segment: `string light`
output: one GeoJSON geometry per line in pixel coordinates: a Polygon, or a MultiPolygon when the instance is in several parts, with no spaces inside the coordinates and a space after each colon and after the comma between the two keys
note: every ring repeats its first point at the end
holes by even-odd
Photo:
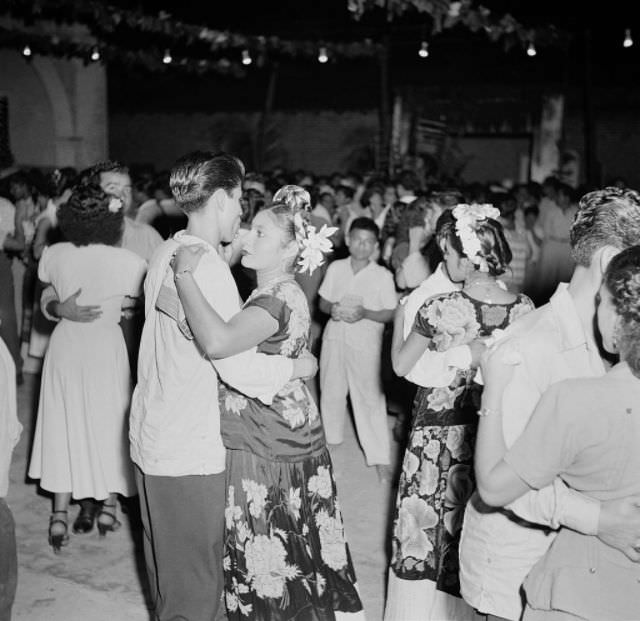
{"type": "Polygon", "coordinates": [[[242,64],[247,66],[251,64],[252,63],[252,59],[248,50],[244,50],[242,53],[242,64]]]}
{"type": "Polygon", "coordinates": [[[418,52],[418,55],[422,58],[426,58],[429,56],[428,43],[427,41],[422,41],[421,46],[418,52]]]}
{"type": "Polygon", "coordinates": [[[25,45],[22,52],[23,56],[28,57],[29,57],[32,55],[32,51],[29,45],[25,45]]]}
{"type": "Polygon", "coordinates": [[[627,28],[626,30],[625,28],[625,37],[623,43],[623,47],[628,48],[632,46],[633,44],[633,40],[631,36],[631,30],[627,28]]]}
{"type": "Polygon", "coordinates": [[[536,56],[537,52],[534,43],[530,40],[527,50],[527,55],[531,57],[536,56]]]}
{"type": "Polygon", "coordinates": [[[163,57],[162,62],[165,64],[170,64],[172,61],[173,60],[170,53],[169,49],[166,49],[163,57]]]}
{"type": "Polygon", "coordinates": [[[99,61],[100,59],[100,53],[98,48],[97,46],[93,48],[91,55],[91,60],[95,62],[99,61]]]}
{"type": "Polygon", "coordinates": [[[320,47],[318,58],[319,62],[324,64],[324,63],[328,62],[328,59],[327,48],[323,46],[324,47],[320,47]]]}

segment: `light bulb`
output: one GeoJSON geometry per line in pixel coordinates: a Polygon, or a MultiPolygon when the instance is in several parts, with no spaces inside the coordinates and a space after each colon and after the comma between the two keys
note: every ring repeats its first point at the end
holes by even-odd
{"type": "Polygon", "coordinates": [[[623,47],[628,48],[632,46],[633,44],[633,40],[631,36],[631,30],[629,29],[625,29],[625,37],[623,43],[623,47]]]}
{"type": "Polygon", "coordinates": [[[32,55],[32,51],[29,45],[25,45],[22,52],[23,56],[28,57],[29,57],[32,55]]]}
{"type": "Polygon", "coordinates": [[[170,53],[169,49],[166,49],[162,61],[165,64],[170,64],[172,61],[173,60],[170,53]]]}
{"type": "Polygon", "coordinates": [[[537,53],[535,46],[533,42],[529,42],[529,44],[527,50],[527,54],[532,57],[536,55],[537,53]]]}
{"type": "Polygon", "coordinates": [[[418,55],[422,58],[426,58],[429,56],[428,43],[427,41],[423,41],[420,48],[418,52],[418,55]]]}
{"type": "Polygon", "coordinates": [[[327,49],[325,46],[321,47],[319,51],[318,60],[319,62],[324,64],[324,63],[328,62],[328,58],[327,49]]]}
{"type": "Polygon", "coordinates": [[[94,47],[91,54],[91,60],[95,62],[99,60],[100,60],[100,53],[98,48],[96,47],[94,47]]]}
{"type": "Polygon", "coordinates": [[[242,53],[242,64],[245,65],[249,65],[252,63],[252,59],[248,50],[244,50],[242,53]]]}

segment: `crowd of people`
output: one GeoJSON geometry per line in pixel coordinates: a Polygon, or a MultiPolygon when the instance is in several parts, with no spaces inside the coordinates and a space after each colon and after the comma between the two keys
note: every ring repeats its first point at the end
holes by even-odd
{"type": "Polygon", "coordinates": [[[43,358],[39,402],[28,473],[53,499],[46,538],[55,553],[95,527],[105,537],[119,528],[124,499],[138,495],[146,565],[154,619],[212,620],[224,610],[229,619],[294,620],[364,619],[364,612],[345,532],[329,447],[341,443],[350,409],[365,460],[398,493],[389,529],[390,552],[385,621],[640,619],[640,458],[634,448],[640,437],[640,194],[621,185],[579,192],[552,177],[541,183],[428,187],[408,169],[391,178],[377,174],[246,173],[242,162],[231,154],[196,152],[182,157],[166,175],[104,161],[86,170],[5,171],[0,202],[0,357],[3,387],[0,403],[0,549],[0,619],[9,619],[16,581],[15,538],[11,513],[5,501],[11,452],[20,435],[15,392],[22,379],[23,354],[43,358]],[[404,451],[397,476],[391,457],[390,411],[398,418],[393,432],[404,451]],[[81,506],[71,525],[68,516],[72,500],[81,506]],[[13,298],[19,276],[20,304],[13,298]]]}

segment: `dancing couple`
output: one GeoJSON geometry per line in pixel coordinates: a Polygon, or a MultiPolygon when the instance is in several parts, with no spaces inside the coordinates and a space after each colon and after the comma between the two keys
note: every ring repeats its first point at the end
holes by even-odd
{"type": "Polygon", "coordinates": [[[172,170],[170,184],[176,201],[189,218],[187,228],[164,243],[152,258],[145,284],[145,320],[139,356],[138,383],[133,397],[130,426],[131,453],[136,469],[144,533],[145,555],[156,620],[213,621],[218,613],[223,586],[229,619],[311,619],[320,621],[364,617],[342,523],[333,471],[318,410],[303,381],[317,372],[316,360],[307,354],[310,320],[306,298],[294,279],[295,269],[314,269],[331,247],[328,228],[317,232],[307,222],[308,195],[300,188],[286,187],[274,197],[274,204],[258,213],[245,240],[243,264],[256,270],[258,285],[243,307],[227,263],[217,253],[221,243],[232,242],[240,224],[243,165],[229,154],[193,153],[180,160],[172,170]]]}

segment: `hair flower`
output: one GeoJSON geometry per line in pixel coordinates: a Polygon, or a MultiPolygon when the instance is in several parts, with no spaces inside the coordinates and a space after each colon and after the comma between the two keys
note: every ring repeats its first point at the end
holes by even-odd
{"type": "Polygon", "coordinates": [[[460,240],[465,255],[476,265],[481,272],[489,272],[489,267],[485,258],[481,256],[482,247],[476,232],[476,228],[477,224],[488,219],[492,219],[497,220],[500,215],[500,210],[490,204],[460,204],[455,207],[452,212],[456,222],[456,232],[460,240]]]}
{"type": "Polygon", "coordinates": [[[108,210],[112,213],[116,213],[122,209],[123,205],[123,203],[121,199],[117,197],[111,197],[108,204],[108,210]]]}
{"type": "Polygon", "coordinates": [[[312,225],[305,224],[303,220],[303,227],[305,231],[305,235],[299,241],[301,248],[298,263],[299,266],[298,271],[303,272],[308,270],[309,274],[313,273],[315,269],[324,263],[324,255],[330,251],[333,246],[332,242],[329,238],[338,230],[337,227],[330,227],[323,225],[320,231],[316,232],[316,228],[312,225]]]}

